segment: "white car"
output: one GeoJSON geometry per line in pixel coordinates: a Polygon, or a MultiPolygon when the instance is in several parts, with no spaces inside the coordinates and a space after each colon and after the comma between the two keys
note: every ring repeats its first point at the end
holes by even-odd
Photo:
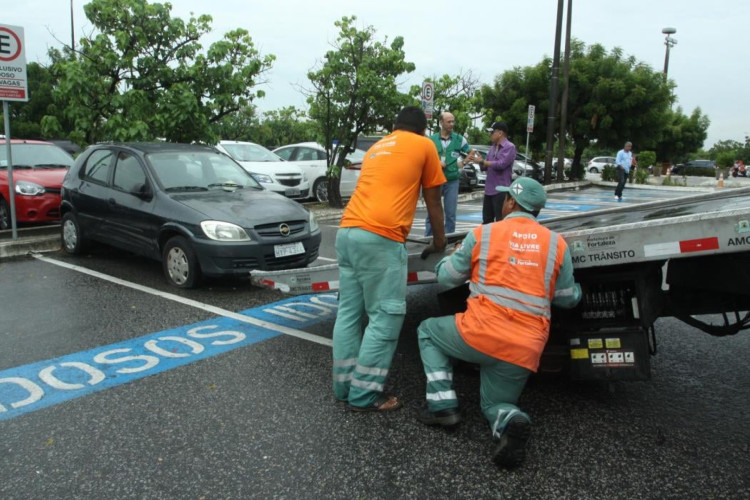
{"type": "Polygon", "coordinates": [[[589,173],[601,173],[603,170],[606,165],[615,166],[616,157],[594,157],[586,164],[586,168],[589,173]]]}
{"type": "Polygon", "coordinates": [[[235,160],[260,183],[266,189],[293,199],[302,199],[307,197],[310,188],[308,179],[304,172],[296,165],[287,162],[269,150],[255,143],[247,142],[222,140],[215,147],[235,160]]]}
{"type": "MultiPolygon", "coordinates": [[[[272,151],[285,160],[298,166],[305,172],[310,181],[310,190],[308,196],[322,202],[328,201],[326,170],[327,171],[326,152],[324,147],[314,142],[306,142],[283,146],[272,151]]],[[[358,181],[362,163],[366,152],[358,149],[348,155],[350,163],[342,169],[340,181],[340,193],[343,198],[350,198],[358,181]]]]}

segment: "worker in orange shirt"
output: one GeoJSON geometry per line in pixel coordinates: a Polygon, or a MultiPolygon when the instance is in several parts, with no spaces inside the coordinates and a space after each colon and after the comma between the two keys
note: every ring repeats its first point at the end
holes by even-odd
{"type": "Polygon", "coordinates": [[[547,201],[543,185],[528,177],[519,177],[508,187],[498,186],[497,190],[507,192],[502,208],[502,220],[475,228],[465,238],[452,254],[442,259],[436,267],[438,282],[456,287],[468,281],[470,293],[466,311],[455,315],[426,319],[418,328],[419,347],[427,380],[426,389],[427,408],[418,415],[419,420],[428,425],[454,426],[461,421],[456,394],[452,386],[453,375],[450,357],[479,364],[481,377],[480,384],[481,408],[491,427],[492,435],[497,444],[492,459],[499,465],[512,467],[520,464],[525,456],[525,445],[530,433],[530,418],[515,405],[530,374],[536,371],[549,334],[551,305],[567,308],[575,307],[581,298],[581,288],[574,280],[571,256],[564,238],[536,222],[536,217],[547,201]]]}
{"type": "Polygon", "coordinates": [[[446,181],[435,146],[424,134],[428,123],[420,107],[404,107],[398,115],[393,132],[373,145],[366,154],[357,185],[343,215],[335,245],[339,270],[339,306],[333,333],[333,392],[338,401],[347,401],[351,409],[357,411],[391,411],[402,407],[398,397],[385,393],[385,386],[406,310],[407,263],[406,238],[410,231],[421,188],[434,233],[431,250],[439,252],[445,248],[444,218],[441,202],[441,187],[446,181]],[[365,314],[369,321],[363,335],[362,327],[365,314]]]}

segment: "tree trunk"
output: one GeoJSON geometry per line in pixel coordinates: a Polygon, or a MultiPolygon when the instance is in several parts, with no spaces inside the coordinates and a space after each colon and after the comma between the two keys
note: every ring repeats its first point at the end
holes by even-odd
{"type": "Polygon", "coordinates": [[[335,208],[343,208],[343,204],[342,199],[340,192],[340,176],[337,177],[333,176],[329,176],[327,180],[327,185],[328,203],[330,207],[335,208]]]}

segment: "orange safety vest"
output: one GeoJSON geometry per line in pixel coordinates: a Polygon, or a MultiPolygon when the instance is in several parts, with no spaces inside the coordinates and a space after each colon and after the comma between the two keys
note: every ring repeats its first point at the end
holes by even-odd
{"type": "Polygon", "coordinates": [[[538,369],[539,361],[549,335],[551,304],[555,290],[555,285],[563,260],[567,245],[562,237],[528,217],[512,217],[492,224],[480,226],[473,230],[476,241],[472,255],[470,291],[466,312],[457,314],[455,319],[457,328],[465,342],[473,348],[490,356],[534,371],[538,369]]]}

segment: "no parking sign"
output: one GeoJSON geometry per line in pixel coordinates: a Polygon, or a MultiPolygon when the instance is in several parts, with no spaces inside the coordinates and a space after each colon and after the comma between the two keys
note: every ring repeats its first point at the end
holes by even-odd
{"type": "Polygon", "coordinates": [[[0,100],[11,101],[28,101],[28,88],[23,29],[19,27],[0,24],[0,100]]]}

